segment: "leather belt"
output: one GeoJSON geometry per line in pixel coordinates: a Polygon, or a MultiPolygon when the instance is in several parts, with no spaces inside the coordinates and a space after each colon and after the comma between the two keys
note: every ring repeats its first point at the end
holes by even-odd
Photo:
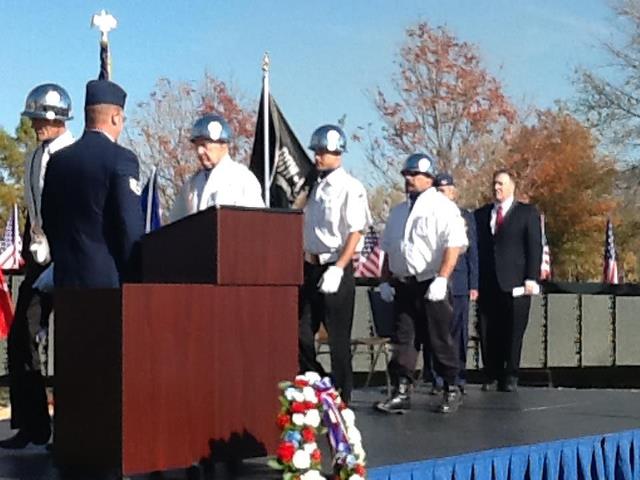
{"type": "Polygon", "coordinates": [[[312,254],[304,252],[304,261],[310,264],[315,265],[320,265],[320,263],[319,256],[316,254],[312,254]]]}
{"type": "Polygon", "coordinates": [[[397,277],[398,281],[404,284],[415,284],[431,280],[436,277],[424,277],[420,275],[417,276],[413,275],[414,276],[397,277]]]}

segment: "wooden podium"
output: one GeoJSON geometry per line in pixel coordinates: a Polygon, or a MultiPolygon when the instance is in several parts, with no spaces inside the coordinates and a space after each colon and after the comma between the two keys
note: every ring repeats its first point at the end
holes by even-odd
{"type": "Polygon", "coordinates": [[[297,370],[298,285],[302,283],[302,218],[299,212],[229,208],[211,208],[158,230],[142,239],[143,284],[127,284],[116,290],[63,290],[56,293],[55,365],[56,371],[55,396],[56,400],[54,454],[56,463],[67,466],[115,469],[126,475],[190,466],[202,459],[233,460],[275,453],[279,436],[274,420],[279,406],[277,382],[293,377],[297,370]]]}

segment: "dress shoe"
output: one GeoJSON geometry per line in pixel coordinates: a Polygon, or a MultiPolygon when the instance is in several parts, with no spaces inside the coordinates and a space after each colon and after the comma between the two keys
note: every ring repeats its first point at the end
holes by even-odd
{"type": "Polygon", "coordinates": [[[496,391],[498,386],[498,385],[497,381],[488,381],[482,384],[481,391],[486,392],[492,391],[496,391]]]}
{"type": "Polygon", "coordinates": [[[507,376],[499,385],[499,391],[504,392],[509,392],[507,393],[515,392],[517,391],[517,387],[518,381],[517,377],[511,376],[507,376]]]}
{"type": "Polygon", "coordinates": [[[7,439],[0,441],[0,448],[17,450],[18,449],[23,449],[31,443],[38,445],[45,445],[48,443],[50,436],[50,431],[44,431],[36,434],[32,434],[25,430],[20,429],[15,435],[7,439]]]}
{"type": "Polygon", "coordinates": [[[429,390],[429,395],[441,395],[443,391],[443,387],[439,385],[432,385],[430,391],[429,390]]]}
{"type": "Polygon", "coordinates": [[[376,402],[374,405],[374,409],[386,413],[404,414],[411,408],[410,393],[411,383],[406,379],[401,379],[398,386],[391,397],[384,401],[376,402]]]}
{"type": "Polygon", "coordinates": [[[462,403],[462,396],[460,390],[456,387],[451,387],[450,389],[443,392],[443,398],[442,403],[438,406],[437,411],[440,413],[448,414],[456,412],[462,403]]]}

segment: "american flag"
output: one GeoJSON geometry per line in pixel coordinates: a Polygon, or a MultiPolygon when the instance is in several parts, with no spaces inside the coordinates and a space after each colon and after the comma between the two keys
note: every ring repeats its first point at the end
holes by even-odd
{"type": "Polygon", "coordinates": [[[608,217],[606,227],[604,254],[603,283],[618,284],[618,276],[617,259],[613,229],[613,225],[610,219],[608,217]]]}
{"type": "Polygon", "coordinates": [[[2,269],[0,269],[0,340],[3,340],[7,338],[14,318],[13,306],[8,285],[3,274],[2,269]]]}
{"type": "Polygon", "coordinates": [[[364,237],[364,243],[362,251],[354,256],[353,262],[354,268],[354,276],[362,278],[380,278],[382,271],[382,266],[384,258],[384,253],[380,247],[380,238],[378,234],[375,230],[371,229],[364,237]]]}
{"type": "Polygon", "coordinates": [[[4,236],[0,243],[0,268],[5,270],[18,269],[25,263],[21,256],[22,246],[22,239],[19,232],[18,209],[15,203],[10,217],[6,224],[4,236]]]}
{"type": "Polygon", "coordinates": [[[542,260],[540,272],[540,280],[547,280],[551,278],[551,263],[550,250],[547,239],[545,229],[545,214],[540,216],[542,239],[542,260]]]}

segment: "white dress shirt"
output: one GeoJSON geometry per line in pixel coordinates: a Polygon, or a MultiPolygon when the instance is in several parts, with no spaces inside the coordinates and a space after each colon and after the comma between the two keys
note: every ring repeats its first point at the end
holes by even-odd
{"type": "Polygon", "coordinates": [[[491,212],[490,223],[490,227],[491,231],[495,236],[495,230],[497,215],[497,211],[499,206],[503,207],[502,208],[503,221],[508,211],[512,206],[514,201],[514,197],[512,196],[502,201],[504,202],[499,202],[495,203],[493,208],[491,212]]]}
{"type": "Polygon", "coordinates": [[[203,169],[195,173],[185,184],[176,198],[169,216],[170,223],[174,221],[212,206],[217,205],[238,206],[260,208],[265,208],[260,184],[253,173],[245,166],[232,160],[229,156],[225,155],[213,169],[207,170],[203,169]]]}
{"type": "MultiPolygon", "coordinates": [[[[339,167],[322,179],[313,187],[304,210],[304,222],[303,237],[305,253],[317,255],[321,264],[335,262],[339,257],[349,234],[353,232],[363,232],[371,222],[371,217],[365,188],[359,181],[347,173],[344,168],[339,167]]],[[[361,251],[363,243],[362,238],[355,251],[361,251]]]]}
{"type": "Polygon", "coordinates": [[[388,256],[390,271],[397,277],[416,276],[420,282],[437,276],[440,270],[446,248],[463,247],[468,246],[465,223],[458,206],[433,187],[419,194],[412,209],[409,200],[395,206],[391,211],[386,224],[382,239],[382,248],[388,256]]]}

